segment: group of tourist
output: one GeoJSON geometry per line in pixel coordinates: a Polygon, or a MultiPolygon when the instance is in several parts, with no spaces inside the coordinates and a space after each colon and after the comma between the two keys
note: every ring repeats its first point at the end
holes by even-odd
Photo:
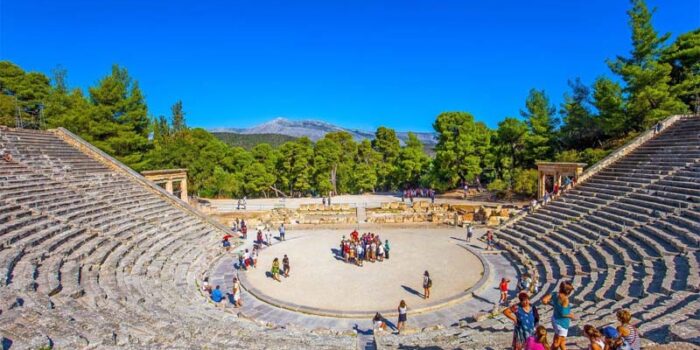
{"type": "MultiPolygon", "coordinates": [[[[552,320],[553,339],[550,344],[547,337],[548,331],[544,325],[540,325],[540,319],[537,307],[531,303],[530,297],[532,290],[530,285],[519,283],[518,303],[507,308],[502,312],[507,318],[514,322],[514,329],[512,345],[513,350],[566,350],[566,341],[572,321],[576,319],[572,309],[570,297],[574,289],[573,284],[569,281],[564,281],[560,283],[558,291],[544,296],[541,300],[542,305],[551,305],[553,309],[552,320]]],[[[589,339],[589,350],[614,350],[619,349],[640,350],[640,338],[637,330],[631,323],[631,314],[626,310],[619,310],[616,314],[617,326],[607,326],[600,329],[588,324],[583,326],[583,335],[589,339]]]]}
{"type": "Polygon", "coordinates": [[[365,233],[360,236],[359,231],[355,230],[350,234],[350,238],[342,237],[339,248],[339,253],[346,263],[352,262],[358,266],[363,266],[364,261],[373,262],[378,261],[382,261],[389,258],[391,248],[388,240],[382,242],[378,234],[370,233],[365,233]]]}
{"type": "MultiPolygon", "coordinates": [[[[207,293],[212,301],[217,305],[225,305],[221,303],[226,297],[222,291],[220,285],[216,285],[214,289],[209,282],[209,277],[204,277],[202,284],[202,292],[207,293]]],[[[241,293],[241,286],[238,277],[234,277],[233,282],[231,296],[233,300],[234,307],[239,308],[243,306],[242,302],[241,293]]]]}
{"type": "Polygon", "coordinates": [[[407,197],[413,204],[413,199],[417,197],[426,198],[430,198],[432,203],[434,203],[436,193],[433,189],[417,188],[407,189],[403,190],[401,194],[401,199],[403,203],[407,197]]]}

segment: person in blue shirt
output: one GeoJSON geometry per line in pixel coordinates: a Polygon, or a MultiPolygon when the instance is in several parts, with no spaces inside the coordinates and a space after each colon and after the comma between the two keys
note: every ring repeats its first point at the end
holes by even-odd
{"type": "Polygon", "coordinates": [[[572,307],[569,301],[569,297],[572,293],[574,288],[570,281],[563,281],[560,284],[558,293],[553,293],[550,295],[545,295],[541,300],[543,304],[547,305],[551,303],[553,307],[552,322],[552,326],[555,333],[552,345],[551,350],[561,349],[562,350],[566,350],[566,338],[568,335],[568,331],[571,325],[571,320],[576,319],[572,311],[571,312],[572,307]]]}
{"type": "Polygon", "coordinates": [[[211,292],[211,299],[216,303],[220,303],[223,299],[224,298],[219,285],[217,285],[215,289],[211,292]]]}

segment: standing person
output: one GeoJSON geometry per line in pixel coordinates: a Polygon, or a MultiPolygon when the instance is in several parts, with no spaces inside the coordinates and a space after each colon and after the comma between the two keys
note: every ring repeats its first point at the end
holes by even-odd
{"type": "Polygon", "coordinates": [[[251,251],[251,256],[252,266],[255,268],[257,268],[258,253],[258,249],[257,248],[253,248],[252,253],[251,251]]]}
{"type": "Polygon", "coordinates": [[[233,293],[234,306],[238,308],[242,307],[241,292],[241,287],[240,282],[237,277],[233,277],[233,293]]]}
{"type": "Polygon", "coordinates": [[[490,229],[489,231],[488,229],[486,237],[487,247],[486,251],[487,250],[493,250],[494,242],[494,238],[493,233],[490,229]]]}
{"type": "Polygon", "coordinates": [[[285,241],[285,230],[284,223],[282,223],[279,228],[280,239],[281,241],[285,241]]]}
{"type": "Polygon", "coordinates": [[[322,203],[325,208],[326,205],[326,199],[324,196],[322,199],[322,203]]]}
{"type": "Polygon", "coordinates": [[[622,309],[616,312],[616,317],[619,323],[617,330],[619,334],[621,339],[628,345],[630,350],[640,350],[641,345],[639,336],[637,328],[630,324],[631,319],[631,315],[629,311],[624,309],[622,309]]]}
{"type": "Polygon", "coordinates": [[[502,279],[499,285],[500,295],[499,304],[503,304],[507,302],[508,296],[508,288],[509,290],[508,284],[510,280],[506,278],[502,278],[502,279]]]}
{"type": "Polygon", "coordinates": [[[384,260],[385,252],[384,247],[379,240],[378,245],[378,249],[377,247],[378,253],[378,259],[379,261],[383,261],[384,260]]]}
{"type": "Polygon", "coordinates": [[[425,299],[429,299],[430,295],[430,289],[432,286],[432,281],[430,277],[429,272],[426,270],[424,273],[423,278],[423,282],[424,294],[423,298],[425,299]]]}
{"type": "Polygon", "coordinates": [[[280,282],[281,282],[281,280],[279,276],[280,270],[280,265],[279,260],[276,256],[273,261],[271,270],[272,278],[277,281],[280,282]]]}
{"type": "Polygon", "coordinates": [[[550,350],[549,344],[547,338],[547,331],[545,327],[540,325],[535,328],[534,334],[530,337],[528,339],[525,345],[525,350],[550,350]]]}
{"type": "Polygon", "coordinates": [[[605,350],[605,339],[597,328],[588,324],[584,326],[584,335],[588,338],[590,342],[588,350],[605,350]]]}
{"type": "Polygon", "coordinates": [[[385,252],[385,258],[388,259],[389,259],[390,245],[388,240],[385,240],[384,248],[385,252]]]}
{"type": "Polygon", "coordinates": [[[407,320],[407,305],[405,301],[401,300],[399,305],[398,307],[398,311],[399,317],[398,315],[397,329],[399,333],[404,327],[407,320]]]}
{"type": "Polygon", "coordinates": [[[363,247],[363,245],[360,241],[356,246],[356,262],[358,266],[363,266],[364,252],[362,245],[363,247]]]}
{"type": "Polygon", "coordinates": [[[467,229],[467,237],[466,241],[469,242],[470,242],[472,237],[473,237],[473,228],[471,224],[468,224],[467,229]]]}
{"type": "Polygon", "coordinates": [[[271,246],[272,242],[272,235],[269,231],[265,233],[266,243],[266,244],[268,247],[271,246]]]}
{"type": "Polygon", "coordinates": [[[282,261],[283,265],[283,271],[284,277],[289,277],[290,270],[290,262],[288,256],[285,254],[282,261]]]}
{"type": "Polygon", "coordinates": [[[530,337],[534,334],[536,324],[538,320],[538,316],[535,308],[531,305],[529,297],[527,293],[521,293],[518,295],[519,303],[505,309],[503,313],[506,317],[513,321],[515,326],[513,335],[512,348],[515,350],[523,350],[528,339],[530,337]]]}
{"type": "Polygon", "coordinates": [[[263,242],[263,235],[262,230],[258,229],[257,234],[257,242],[258,244],[262,244],[263,242]]]}
{"type": "Polygon", "coordinates": [[[552,317],[552,326],[554,330],[554,337],[552,345],[552,350],[560,349],[562,350],[566,350],[566,339],[570,325],[570,321],[575,318],[574,314],[571,311],[571,306],[569,302],[569,297],[573,290],[573,285],[568,281],[562,281],[559,286],[559,291],[543,297],[541,302],[546,305],[551,302],[554,310],[552,317]]]}
{"type": "Polygon", "coordinates": [[[248,266],[252,265],[250,257],[250,253],[248,249],[245,249],[244,256],[244,262],[245,270],[247,270],[248,266]]]}

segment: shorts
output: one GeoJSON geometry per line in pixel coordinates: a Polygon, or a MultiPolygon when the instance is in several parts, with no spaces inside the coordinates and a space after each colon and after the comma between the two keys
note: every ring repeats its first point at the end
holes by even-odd
{"type": "Polygon", "coordinates": [[[552,323],[552,325],[554,332],[555,335],[562,337],[567,337],[568,333],[568,328],[565,328],[557,324],[553,318],[552,323]]]}
{"type": "Polygon", "coordinates": [[[401,322],[406,322],[407,318],[407,315],[405,314],[399,314],[399,318],[398,321],[401,322]]]}

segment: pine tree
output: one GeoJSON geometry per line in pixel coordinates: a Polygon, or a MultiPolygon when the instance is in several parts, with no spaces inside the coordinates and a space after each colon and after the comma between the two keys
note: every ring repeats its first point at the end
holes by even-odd
{"type": "Polygon", "coordinates": [[[687,112],[687,106],[671,93],[669,84],[672,67],[667,63],[659,62],[660,55],[665,41],[669,38],[670,34],[658,35],[652,24],[652,17],[654,10],[650,11],[643,0],[632,0],[632,8],[628,11],[630,27],[632,31],[632,51],[629,58],[618,56],[615,60],[608,63],[612,71],[620,76],[626,83],[624,91],[627,96],[626,110],[632,129],[640,131],[673,114],[687,112]]]}
{"type": "Polygon", "coordinates": [[[551,104],[544,90],[531,89],[526,100],[525,110],[521,110],[520,114],[524,118],[529,130],[526,140],[526,157],[525,161],[528,167],[533,167],[536,161],[551,159],[556,151],[556,129],[559,122],[555,117],[556,108],[551,104]]]}

